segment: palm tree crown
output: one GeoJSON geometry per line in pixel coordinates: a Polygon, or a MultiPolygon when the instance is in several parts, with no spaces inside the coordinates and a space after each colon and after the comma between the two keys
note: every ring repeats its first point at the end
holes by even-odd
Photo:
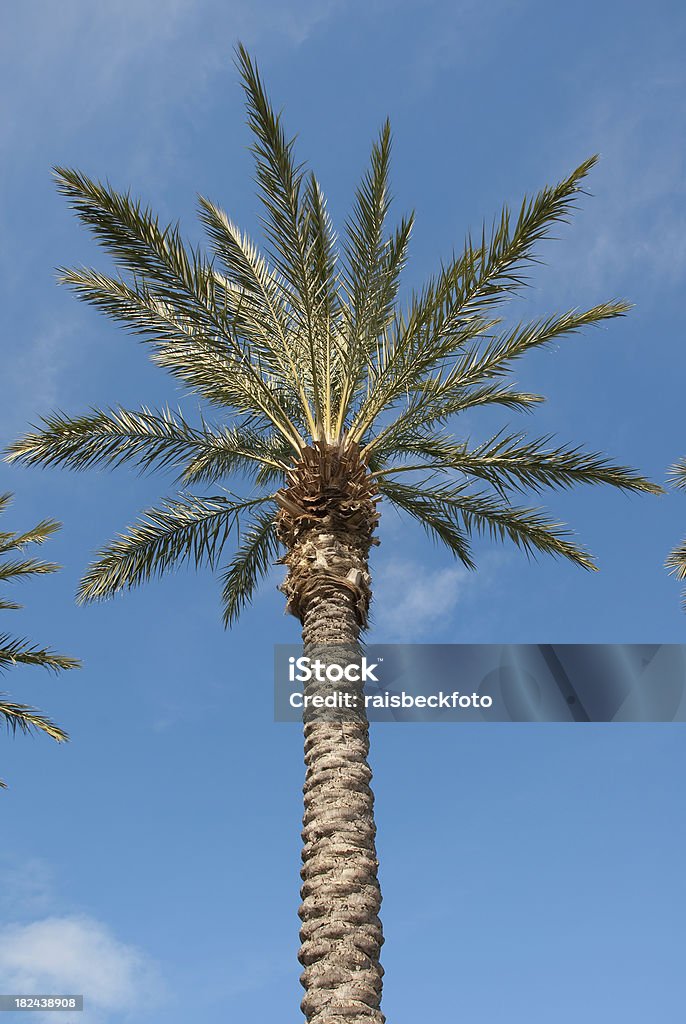
{"type": "MultiPolygon", "coordinates": [[[[358,474],[359,498],[347,497],[347,515],[357,507],[373,532],[376,502],[381,498],[415,519],[467,566],[474,567],[469,538],[479,531],[513,541],[525,550],[562,556],[587,569],[595,568],[591,555],[541,509],[513,503],[515,493],[598,482],[631,491],[661,491],[631,469],[611,463],[603,455],[517,432],[503,432],[476,446],[454,435],[453,420],[462,411],[492,404],[524,411],[543,399],[518,389],[511,376],[516,360],[528,351],[627,312],[623,300],[567,311],[507,328],[498,314],[501,303],[526,284],[525,268],[552,227],[568,217],[596,158],[589,158],[560,183],[524,200],[516,215],[504,208],[490,233],[485,230],[401,306],[397,295],[413,223],[411,214],[388,231],[390,128],[383,125],[339,244],[317,179],[295,161],[293,144],[268,99],[255,64],[241,46],[236,55],[246,97],[267,246],[265,256],[214,203],[200,196],[199,213],[212,245],[209,257],[183,243],[177,224],[164,225],[137,200],[72,169],[56,169],[57,187],[117,265],[113,275],[90,269],[61,269],[60,281],[149,344],[151,357],[214,410],[193,423],[172,409],[105,409],[74,417],[54,413],[8,449],[9,460],[75,468],[131,462],[145,469],[174,466],[182,489],[101,550],[81,583],[80,600],[102,599],[187,560],[217,566],[232,534],[239,540],[223,574],[225,621],[233,622],[284,543],[288,549],[305,517],[358,474]],[[250,492],[240,498],[217,485],[237,472],[249,479],[250,492]]],[[[365,621],[367,595],[361,593],[360,616],[365,621]]]]}
{"type": "MultiPolygon", "coordinates": [[[[43,520],[32,529],[24,533],[0,532],[0,582],[13,582],[56,571],[59,567],[54,563],[27,556],[24,551],[31,545],[40,545],[59,529],[60,524],[50,520],[43,520]]],[[[16,665],[34,665],[57,671],[79,667],[79,662],[72,658],[57,654],[49,649],[40,647],[23,638],[17,638],[3,632],[0,636],[0,671],[4,671],[16,665]]],[[[67,741],[68,736],[62,729],[35,709],[27,705],[8,701],[5,694],[0,694],[0,715],[11,732],[21,731],[27,733],[34,730],[43,732],[59,742],[67,741]]],[[[17,610],[22,606],[4,598],[0,598],[0,610],[17,610]]],[[[0,498],[0,512],[4,512],[11,500],[11,494],[2,494],[0,498]]],[[[0,786],[4,788],[6,784],[0,780],[0,786]]]]}

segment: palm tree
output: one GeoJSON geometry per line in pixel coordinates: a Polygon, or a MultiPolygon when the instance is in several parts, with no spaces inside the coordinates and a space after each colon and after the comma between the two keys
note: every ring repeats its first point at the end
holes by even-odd
{"type": "MultiPolygon", "coordinates": [[[[24,555],[25,549],[32,544],[41,544],[60,528],[60,524],[51,520],[42,520],[32,529],[24,533],[0,532],[0,582],[8,582],[53,572],[60,568],[56,564],[24,555]]],[[[67,670],[80,666],[77,660],[55,653],[50,649],[38,647],[25,639],[2,633],[0,637],[0,672],[18,664],[39,666],[55,671],[67,670]]],[[[34,730],[44,732],[58,742],[66,742],[69,737],[63,730],[33,707],[8,701],[5,694],[0,694],[0,715],[9,730],[16,734],[17,728],[25,734],[34,730]]],[[[0,610],[18,610],[22,605],[0,597],[0,610]]],[[[4,512],[11,500],[11,494],[0,494],[0,513],[4,512]]],[[[0,779],[0,787],[6,788],[6,784],[0,779]]]]}
{"type": "MultiPolygon", "coordinates": [[[[390,128],[384,123],[339,245],[318,180],[295,161],[294,146],[265,92],[257,67],[240,45],[236,58],[245,93],[267,249],[264,256],[217,205],[200,196],[199,215],[212,245],[210,257],[184,244],[177,223],[164,226],[142,202],[69,168],[56,169],[57,187],[113,260],[116,270],[62,269],[59,278],[85,300],[147,341],[151,358],[207,404],[210,411],[193,420],[170,408],[106,409],[75,417],[54,413],[9,449],[10,460],[78,469],[101,465],[175,468],[182,488],[101,550],[81,581],[79,600],[92,602],[141,583],[185,561],[222,568],[224,622],[233,623],[278,555],[288,569],[282,588],[289,611],[301,621],[303,642],[356,652],[368,621],[371,587],[368,558],[377,525],[379,500],[400,508],[469,568],[475,568],[469,537],[484,532],[525,549],[563,557],[588,570],[595,562],[566,529],[538,508],[511,502],[516,492],[602,483],[626,490],[658,493],[661,489],[596,452],[507,431],[475,446],[453,434],[453,418],[462,411],[492,405],[524,411],[543,399],[516,388],[509,376],[518,357],[590,325],[623,316],[630,306],[619,300],[504,327],[499,305],[522,286],[537,243],[570,214],[594,156],[558,184],[524,200],[515,217],[505,207],[490,233],[485,230],[400,307],[397,295],[413,223],[411,215],[388,231],[390,128]],[[218,486],[236,473],[245,476],[251,488],[241,497],[218,486]],[[224,560],[232,536],[237,546],[224,560]]],[[[306,718],[301,933],[303,1012],[312,1023],[381,1021],[380,904],[366,717],[341,721],[306,718]]]]}
{"type": "MultiPolygon", "coordinates": [[[[672,551],[668,557],[665,564],[668,570],[679,580],[686,580],[686,539],[672,551]]],[[[671,469],[670,474],[674,486],[681,489],[686,490],[686,458],[678,461],[671,469]]],[[[686,608],[686,591],[684,591],[683,600],[685,610],[686,608]]]]}

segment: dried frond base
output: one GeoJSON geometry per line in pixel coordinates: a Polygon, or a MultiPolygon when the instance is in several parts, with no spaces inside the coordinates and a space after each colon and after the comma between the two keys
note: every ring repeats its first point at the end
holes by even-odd
{"type": "Polygon", "coordinates": [[[369,472],[356,446],[345,449],[316,442],[304,450],[299,461],[288,474],[289,485],[277,493],[277,533],[288,552],[281,561],[290,569],[287,578],[281,588],[287,598],[287,610],[303,621],[308,605],[314,597],[334,585],[351,591],[356,616],[361,627],[366,627],[371,594],[368,567],[368,556],[371,545],[379,542],[373,536],[379,517],[375,504],[380,500],[369,472]]]}

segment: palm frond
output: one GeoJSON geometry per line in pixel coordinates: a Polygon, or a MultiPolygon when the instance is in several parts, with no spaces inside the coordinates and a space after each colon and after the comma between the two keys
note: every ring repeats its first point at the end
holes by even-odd
{"type": "Polygon", "coordinates": [[[184,484],[213,483],[238,470],[259,483],[281,478],[289,466],[292,449],[278,434],[266,435],[260,432],[251,430],[246,426],[205,433],[203,444],[197,451],[194,458],[186,465],[182,477],[184,484]]]}
{"type": "MultiPolygon", "coordinates": [[[[36,709],[27,705],[7,701],[4,694],[0,694],[0,715],[4,720],[9,731],[16,733],[17,729],[26,734],[32,731],[42,731],[58,742],[65,742],[69,740],[68,734],[36,709]]],[[[6,788],[5,784],[0,781],[0,787],[6,788]]]]}
{"type": "Polygon", "coordinates": [[[413,215],[403,220],[387,244],[382,255],[365,320],[357,329],[360,333],[354,334],[349,322],[344,335],[341,357],[344,379],[344,384],[338,404],[337,429],[340,434],[348,420],[351,428],[355,425],[361,408],[376,386],[375,371],[370,372],[370,368],[386,359],[394,318],[400,276],[405,265],[414,219],[413,215]]]}
{"type": "Polygon", "coordinates": [[[665,564],[669,571],[676,576],[677,580],[686,580],[686,540],[685,540],[671,552],[667,559],[665,564]]]}
{"type": "Polygon", "coordinates": [[[246,604],[250,602],[259,582],[267,573],[278,552],[279,547],[275,529],[275,511],[272,507],[253,516],[245,529],[243,541],[223,576],[223,585],[222,598],[224,605],[224,624],[228,627],[236,621],[246,604]]]}
{"type": "MultiPolygon", "coordinates": [[[[683,581],[686,580],[686,539],[672,551],[665,562],[665,566],[671,574],[675,576],[677,580],[683,581]]],[[[686,612],[686,590],[683,591],[683,607],[686,612]]]]}
{"type": "Polygon", "coordinates": [[[589,554],[574,543],[568,528],[549,519],[541,510],[514,506],[490,495],[477,492],[469,493],[464,486],[444,487],[432,486],[430,490],[420,484],[408,485],[382,480],[379,485],[381,492],[398,504],[402,501],[424,502],[444,519],[462,529],[468,535],[485,533],[500,541],[509,539],[531,556],[538,552],[567,558],[585,569],[597,569],[589,554]]]}
{"type": "Polygon", "coordinates": [[[207,295],[190,302],[189,308],[181,307],[173,295],[152,290],[144,279],[135,279],[132,284],[91,269],[61,269],[60,282],[69,285],[79,298],[95,306],[153,346],[153,361],[167,369],[187,386],[215,405],[232,408],[242,413],[256,413],[294,442],[295,451],[299,449],[301,440],[292,420],[293,403],[288,408],[278,399],[288,389],[282,384],[276,389],[269,373],[263,370],[263,354],[238,340],[237,329],[240,325],[238,309],[227,310],[221,296],[215,296],[217,275],[207,266],[203,272],[207,295]]]}
{"type": "MultiPolygon", "coordinates": [[[[6,634],[0,634],[0,673],[19,665],[34,666],[57,672],[81,667],[78,660],[37,645],[24,638],[19,638],[6,634]]],[[[8,701],[5,694],[0,694],[0,717],[11,732],[19,731],[27,733],[33,730],[44,732],[59,742],[67,741],[69,735],[33,707],[8,701]]],[[[0,555],[5,556],[18,551],[22,556],[27,546],[43,544],[61,525],[51,519],[44,519],[31,529],[23,533],[0,531],[0,555]]],[[[0,562],[0,582],[8,582],[53,572],[59,567],[53,563],[26,557],[4,558],[0,562]]],[[[21,609],[21,605],[0,597],[0,611],[21,609]]],[[[2,494],[0,498],[0,513],[6,509],[11,500],[11,494],[2,494]]],[[[0,779],[0,788],[6,788],[6,783],[0,779]]]]}
{"type": "Polygon", "coordinates": [[[243,378],[250,378],[254,391],[269,408],[261,410],[283,428],[287,419],[274,404],[260,372],[237,340],[233,296],[219,286],[217,275],[200,253],[186,248],[177,225],[161,227],[156,216],[127,193],[120,193],[73,170],[55,168],[58,190],[66,196],[76,213],[119,264],[133,276],[133,287],[90,271],[62,270],[62,281],[70,284],[81,298],[100,306],[107,314],[126,319],[133,311],[140,322],[140,305],[145,317],[156,316],[181,334],[183,344],[199,337],[203,349],[215,350],[217,356],[228,356],[243,378]]]}
{"type": "Polygon", "coordinates": [[[0,670],[19,664],[42,667],[55,672],[80,667],[80,660],[58,654],[48,648],[42,648],[22,638],[14,638],[6,634],[0,634],[0,670]]]}
{"type": "Polygon", "coordinates": [[[674,487],[686,490],[686,458],[677,461],[674,466],[670,469],[669,475],[670,481],[674,487]]]}
{"type": "Polygon", "coordinates": [[[452,417],[469,409],[491,405],[497,405],[520,412],[529,412],[532,407],[545,401],[543,396],[515,390],[513,385],[496,383],[474,388],[442,388],[439,381],[434,388],[428,381],[425,389],[415,392],[400,415],[375,434],[370,432],[363,440],[363,446],[368,457],[372,452],[377,462],[382,462],[397,453],[412,451],[412,444],[417,437],[425,435],[430,429],[445,423],[452,417]]]}
{"type": "Polygon", "coordinates": [[[443,503],[437,500],[432,492],[420,487],[404,485],[385,479],[379,483],[379,490],[390,502],[419,522],[431,538],[442,543],[469,569],[475,569],[476,565],[471,555],[467,534],[443,503]]]}
{"type": "Polygon", "coordinates": [[[484,333],[494,322],[488,314],[494,305],[501,302],[527,281],[522,272],[523,264],[533,259],[532,250],[536,243],[549,235],[552,225],[567,218],[581,189],[579,185],[598,158],[592,157],[556,186],[544,189],[531,199],[525,198],[514,226],[508,207],[504,208],[487,241],[484,229],[480,246],[474,246],[469,238],[464,252],[427,285],[421,294],[413,299],[408,316],[398,319],[392,337],[369,367],[370,395],[353,422],[351,434],[356,441],[363,436],[381,410],[424,377],[427,372],[453,355],[472,338],[484,333]]]}
{"type": "Polygon", "coordinates": [[[376,338],[380,332],[376,324],[369,329],[369,321],[375,319],[372,311],[376,309],[380,273],[387,244],[384,239],[385,224],[391,203],[388,178],[391,149],[391,123],[387,120],[382,127],[379,137],[372,147],[370,166],[356,191],[352,214],[346,223],[346,239],[343,246],[346,263],[342,281],[349,303],[349,333],[352,340],[358,341],[370,335],[376,338]]]}
{"type": "Polygon", "coordinates": [[[43,543],[51,536],[60,529],[61,524],[53,520],[46,519],[39,522],[34,528],[21,534],[17,533],[0,532],[0,554],[5,554],[13,551],[22,550],[29,545],[35,544],[39,545],[43,543]]]}
{"type": "MultiPolygon", "coordinates": [[[[624,315],[631,305],[620,301],[598,305],[584,311],[573,310],[517,326],[484,346],[477,344],[467,349],[447,371],[426,378],[421,364],[403,364],[400,368],[403,374],[402,381],[409,398],[406,407],[394,421],[386,426],[365,444],[366,452],[382,444],[386,450],[392,450],[398,438],[421,427],[439,421],[475,405],[495,403],[508,405],[508,386],[491,385],[491,381],[501,377],[509,370],[511,362],[533,348],[545,346],[566,335],[575,333],[584,327],[624,315]]],[[[383,395],[393,401],[402,393],[396,380],[390,379],[385,390],[367,400],[367,430],[384,408],[383,395]]],[[[520,395],[515,392],[514,404],[529,405],[539,400],[538,396],[520,395]]]]}
{"type": "Polygon", "coordinates": [[[212,430],[204,422],[201,428],[191,427],[180,413],[165,409],[153,411],[143,407],[139,412],[117,409],[105,411],[94,410],[90,416],[70,417],[57,413],[42,419],[42,428],[23,437],[9,446],[7,460],[26,464],[59,465],[78,470],[104,465],[112,467],[131,461],[144,471],[172,467],[179,471],[179,477],[185,485],[201,482],[216,482],[236,470],[259,483],[280,478],[290,462],[293,451],[292,444],[277,433],[267,434],[245,426],[212,430]]]}
{"type": "Polygon", "coordinates": [[[340,344],[339,340],[341,305],[338,293],[338,256],[336,235],[326,207],[326,201],[316,177],[312,173],[308,176],[303,196],[307,233],[307,252],[313,287],[313,324],[316,337],[316,349],[321,352],[322,368],[324,432],[328,441],[337,439],[333,423],[335,406],[341,390],[341,381],[337,357],[340,344]]]}
{"type": "Polygon", "coordinates": [[[37,575],[49,574],[57,571],[60,567],[55,563],[32,558],[26,558],[24,559],[12,559],[0,563],[0,582],[5,582],[37,575]]]}
{"type": "MultiPolygon", "coordinates": [[[[30,530],[23,533],[0,531],[0,555],[15,551],[22,551],[31,544],[40,545],[61,528],[61,524],[51,519],[43,519],[30,530]]],[[[6,510],[11,503],[13,495],[9,492],[0,495],[0,514],[6,510]]]]}
{"type": "Polygon", "coordinates": [[[204,442],[203,432],[191,427],[179,412],[174,412],[167,408],[157,411],[144,407],[137,412],[120,408],[102,411],[93,408],[90,415],[73,417],[57,412],[42,419],[33,432],[8,445],[6,459],[10,462],[18,461],[26,465],[63,466],[71,469],[82,470],[97,466],[117,466],[131,461],[145,470],[180,465],[197,456],[204,442]]]}
{"type": "Polygon", "coordinates": [[[267,361],[288,380],[299,397],[304,418],[312,434],[316,428],[310,400],[312,385],[298,336],[292,329],[292,315],[288,304],[289,294],[281,279],[274,273],[247,235],[231,222],[226,213],[203,196],[199,197],[200,217],[209,235],[215,255],[232,281],[240,291],[241,301],[237,329],[254,346],[267,348],[267,361]]]}
{"type": "MultiPolygon", "coordinates": [[[[680,581],[686,580],[686,539],[668,555],[664,566],[680,581]]],[[[682,458],[669,470],[669,479],[674,487],[686,490],[686,458],[682,458]]],[[[683,607],[686,612],[686,589],[683,593],[683,607]]]]}
{"type": "Polygon", "coordinates": [[[551,229],[560,222],[567,222],[579,196],[582,192],[581,183],[599,159],[596,154],[583,162],[567,177],[554,186],[547,186],[531,197],[524,197],[514,224],[510,209],[506,205],[495,220],[488,239],[483,226],[480,244],[475,245],[469,236],[462,253],[442,270],[441,274],[427,285],[417,306],[414,330],[423,331],[427,342],[433,338],[446,336],[466,317],[480,313],[506,300],[528,282],[524,271],[527,264],[538,261],[533,251],[536,244],[551,236],[551,229]]]}
{"type": "Polygon", "coordinates": [[[251,149],[254,156],[259,196],[265,210],[263,222],[274,265],[292,294],[291,305],[308,356],[314,412],[320,439],[326,435],[325,410],[325,380],[326,350],[316,322],[316,309],[319,284],[312,270],[309,248],[310,235],[309,216],[304,199],[304,170],[295,163],[293,154],[294,140],[286,138],[280,114],[276,114],[266,94],[259,72],[244,47],[240,43],[235,52],[245,94],[248,122],[255,138],[251,149]]]}
{"type": "Polygon", "coordinates": [[[57,166],[54,173],[58,192],[66,197],[75,214],[92,232],[98,241],[120,266],[135,276],[154,281],[174,295],[178,290],[193,292],[196,283],[193,262],[182,240],[178,224],[160,225],[159,219],[151,209],[132,197],[130,192],[122,193],[73,169],[57,166]]]}
{"type": "MultiPolygon", "coordinates": [[[[198,250],[193,250],[184,243],[177,223],[162,226],[153,211],[131,196],[130,192],[122,193],[73,169],[56,167],[54,171],[58,191],[66,197],[71,208],[113,258],[117,265],[130,274],[134,293],[138,284],[143,294],[169,306],[180,323],[191,324],[210,342],[220,349],[236,349],[231,315],[235,312],[235,294],[224,289],[212,267],[198,250]]],[[[109,301],[105,286],[98,295],[98,276],[96,271],[60,269],[61,281],[71,286],[80,297],[101,307],[110,316],[117,301],[116,289],[111,287],[111,282],[124,284],[120,278],[102,280],[110,283],[109,301]],[[111,312],[106,305],[108,301],[114,305],[111,312]]]]}
{"type": "Polygon", "coordinates": [[[388,178],[391,147],[390,123],[386,120],[372,149],[370,166],[356,192],[353,211],[346,224],[346,240],[344,244],[346,265],[341,282],[347,298],[344,310],[345,328],[341,357],[344,381],[339,403],[337,422],[339,433],[342,428],[353,398],[363,377],[366,364],[374,352],[379,338],[392,322],[400,275],[405,264],[414,215],[404,218],[389,238],[385,238],[385,225],[391,202],[388,178]]]}
{"type": "MultiPolygon", "coordinates": [[[[75,659],[60,655],[47,648],[41,648],[24,639],[18,639],[5,634],[0,634],[0,670],[15,664],[37,665],[57,671],[77,667],[80,663],[75,659]]],[[[44,519],[31,529],[22,533],[10,532],[0,532],[0,555],[5,556],[12,552],[19,552],[21,556],[29,545],[40,545],[60,528],[60,523],[50,519],[44,519]]],[[[59,569],[58,564],[30,557],[4,557],[0,562],[0,582],[20,581],[38,575],[50,574],[59,569]]],[[[2,598],[0,602],[0,610],[19,610],[22,606],[15,602],[2,598]]],[[[11,499],[11,494],[0,495],[0,513],[6,509],[11,499]]]]}
{"type": "Polygon", "coordinates": [[[449,385],[456,381],[462,387],[480,384],[487,380],[501,376],[509,370],[510,363],[532,349],[548,345],[564,336],[576,333],[584,327],[597,324],[603,321],[624,316],[631,308],[631,304],[619,300],[601,304],[583,311],[571,310],[519,325],[495,339],[484,348],[475,348],[465,353],[453,368],[449,385]]]}
{"type": "Polygon", "coordinates": [[[164,502],[161,507],[149,509],[139,522],[100,551],[82,579],[77,596],[79,603],[104,599],[123,589],[130,589],[189,560],[197,567],[205,564],[214,569],[232,530],[238,529],[240,513],[272,500],[271,496],[235,501],[222,497],[201,497],[185,494],[176,499],[164,502]]]}
{"type": "Polygon", "coordinates": [[[499,491],[530,489],[539,492],[546,488],[568,488],[576,484],[606,484],[622,490],[662,494],[663,489],[647,480],[628,467],[614,464],[599,452],[585,452],[579,447],[550,447],[551,435],[531,440],[525,434],[498,435],[471,451],[465,443],[458,443],[448,434],[419,434],[396,446],[396,454],[408,453],[427,456],[433,462],[411,466],[394,466],[380,470],[378,476],[411,470],[453,470],[485,480],[499,491]]]}
{"type": "Polygon", "coordinates": [[[309,260],[311,277],[314,285],[313,296],[315,316],[322,326],[333,325],[340,311],[340,305],[338,291],[338,240],[327,207],[325,196],[315,175],[311,172],[307,177],[303,194],[303,201],[307,230],[307,252],[309,260]]]}

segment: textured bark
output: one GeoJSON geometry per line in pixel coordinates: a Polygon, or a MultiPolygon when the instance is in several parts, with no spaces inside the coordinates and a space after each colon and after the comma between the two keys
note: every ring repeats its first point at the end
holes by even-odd
{"type": "MultiPolygon", "coordinates": [[[[385,1018],[380,1009],[383,971],[379,959],[383,936],[379,915],[381,899],[375,843],[374,800],[370,784],[372,774],[367,761],[369,747],[368,726],[363,708],[354,718],[348,711],[339,721],[311,716],[305,723],[305,762],[307,767],[304,789],[303,848],[300,962],[304,969],[300,979],[306,991],[301,1007],[309,1024],[382,1024],[385,1018]]],[[[303,637],[307,651],[315,651],[321,659],[325,644],[329,659],[339,661],[359,657],[359,627],[351,593],[334,585],[320,589],[315,599],[308,603],[303,622],[303,637]]]]}
{"type": "Polygon", "coordinates": [[[323,585],[326,590],[334,580],[338,590],[349,592],[358,625],[366,626],[371,592],[367,561],[370,546],[379,542],[372,536],[379,517],[376,511],[377,494],[371,478],[355,446],[345,451],[316,443],[303,451],[301,460],[288,474],[289,486],[276,494],[280,509],[277,519],[278,536],[288,552],[283,560],[290,570],[282,588],[287,598],[287,610],[304,621],[305,611],[323,585]]]}
{"type": "MultiPolygon", "coordinates": [[[[305,765],[301,906],[301,981],[306,993],[300,1006],[310,1024],[382,1024],[386,1020],[380,1009],[383,970],[379,960],[383,937],[379,914],[381,899],[375,843],[374,803],[368,762],[369,732],[362,700],[358,712],[307,712],[305,716],[305,765]]],[[[378,517],[371,480],[356,451],[344,453],[314,445],[291,474],[288,488],[280,493],[279,536],[287,548],[288,577],[284,585],[289,610],[302,620],[305,654],[323,661],[342,663],[360,659],[360,632],[366,625],[370,594],[368,555],[378,517]]],[[[304,692],[326,692],[333,684],[316,683],[304,692]]],[[[346,684],[346,689],[361,697],[360,684],[346,684]]]]}

